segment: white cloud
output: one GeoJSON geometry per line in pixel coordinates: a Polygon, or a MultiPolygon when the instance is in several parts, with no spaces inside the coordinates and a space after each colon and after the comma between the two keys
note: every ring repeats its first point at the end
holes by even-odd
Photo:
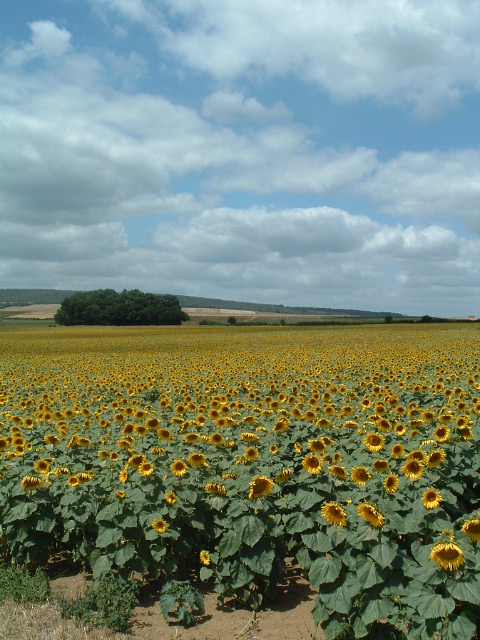
{"type": "Polygon", "coordinates": [[[46,20],[41,20],[29,23],[31,34],[31,41],[18,47],[12,47],[7,49],[5,55],[6,64],[15,66],[24,64],[37,57],[41,57],[55,62],[64,55],[70,48],[71,33],[66,29],[58,27],[54,22],[46,20]]]}
{"type": "Polygon", "coordinates": [[[202,114],[207,118],[212,118],[223,123],[232,122],[243,119],[260,122],[266,120],[291,118],[291,114],[285,106],[281,103],[275,104],[272,108],[268,108],[263,105],[255,98],[247,98],[240,92],[236,92],[220,90],[210,95],[203,101],[202,114]]]}
{"type": "Polygon", "coordinates": [[[416,153],[410,152],[403,152],[397,157],[378,167],[376,173],[367,179],[365,183],[358,190],[378,204],[382,210],[392,215],[412,217],[418,219],[433,217],[454,216],[462,219],[469,229],[480,231],[480,149],[462,149],[443,152],[436,150],[416,153]]]}
{"type": "Polygon", "coordinates": [[[159,45],[174,53],[182,63],[207,73],[223,81],[258,72],[273,76],[297,74],[305,80],[317,84],[339,99],[351,100],[372,95],[382,100],[414,104],[419,115],[426,117],[457,100],[460,94],[468,87],[478,91],[480,87],[480,43],[477,32],[480,21],[480,5],[474,0],[452,0],[440,3],[430,0],[384,0],[380,11],[377,0],[364,0],[353,3],[348,0],[342,0],[332,3],[327,0],[241,0],[159,0],[155,2],[135,2],[134,12],[127,1],[109,0],[109,4],[126,17],[141,22],[159,36],[159,45]],[[158,28],[161,20],[169,24],[158,28]]]}

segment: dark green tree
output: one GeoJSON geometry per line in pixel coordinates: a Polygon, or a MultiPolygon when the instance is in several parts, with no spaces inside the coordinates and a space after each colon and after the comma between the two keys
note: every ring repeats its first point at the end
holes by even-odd
{"type": "Polygon", "coordinates": [[[178,300],[175,296],[168,294],[161,294],[144,293],[137,289],[129,291],[124,289],[120,294],[110,289],[76,293],[64,299],[54,318],[56,323],[69,326],[76,325],[114,325],[119,326],[158,325],[179,325],[190,318],[181,308],[178,300]]]}

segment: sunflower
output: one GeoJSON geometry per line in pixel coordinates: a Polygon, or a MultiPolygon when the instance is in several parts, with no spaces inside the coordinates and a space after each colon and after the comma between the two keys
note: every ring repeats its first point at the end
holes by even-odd
{"type": "Polygon", "coordinates": [[[142,463],[146,460],[145,456],[141,454],[138,454],[131,456],[128,461],[128,465],[135,469],[138,469],[142,463]]]}
{"type": "Polygon", "coordinates": [[[450,428],[444,425],[437,427],[433,433],[433,436],[437,441],[442,443],[448,441],[451,431],[450,433],[450,428]]]}
{"type": "Polygon", "coordinates": [[[288,468],[284,468],[279,475],[278,475],[274,478],[276,482],[281,484],[282,483],[289,479],[293,474],[292,470],[288,468]]]}
{"type": "Polygon", "coordinates": [[[323,463],[318,456],[312,454],[308,454],[303,458],[302,462],[302,466],[304,470],[313,475],[319,474],[321,472],[323,463]]]}
{"type": "Polygon", "coordinates": [[[115,494],[119,499],[123,499],[127,496],[126,495],[125,491],[121,490],[117,490],[115,494]]]}
{"type": "Polygon", "coordinates": [[[470,519],[465,521],[462,527],[461,531],[467,535],[470,539],[476,542],[480,541],[480,519],[470,519]]]}
{"type": "Polygon", "coordinates": [[[388,475],[385,479],[383,484],[384,484],[385,491],[390,494],[394,494],[398,490],[399,482],[399,478],[397,474],[392,473],[388,475]]]}
{"type": "Polygon", "coordinates": [[[384,473],[388,472],[390,468],[389,463],[387,460],[382,459],[378,459],[373,462],[372,467],[373,471],[377,473],[384,473]]]}
{"type": "Polygon", "coordinates": [[[177,499],[177,498],[174,492],[172,491],[171,491],[166,494],[165,495],[165,502],[166,500],[167,504],[172,505],[176,503],[177,499]]]}
{"type": "Polygon", "coordinates": [[[441,542],[434,545],[431,551],[430,559],[443,569],[450,571],[454,571],[464,564],[465,560],[463,552],[459,546],[453,542],[441,542]]]}
{"type": "Polygon", "coordinates": [[[71,487],[75,487],[79,485],[80,483],[80,481],[78,477],[76,476],[69,476],[67,480],[69,486],[71,487]]]}
{"type": "Polygon", "coordinates": [[[384,438],[380,434],[374,433],[370,433],[364,438],[363,443],[368,452],[377,452],[381,450],[384,446],[384,438]]]}
{"type": "Polygon", "coordinates": [[[0,452],[1,452],[5,451],[8,447],[9,446],[9,442],[6,438],[2,437],[0,437],[0,452]]]}
{"type": "Polygon", "coordinates": [[[154,530],[159,534],[163,534],[167,531],[168,527],[167,523],[162,519],[161,518],[153,521],[152,525],[151,525],[154,530]]]}
{"type": "Polygon", "coordinates": [[[125,483],[127,481],[128,477],[128,466],[126,465],[119,474],[119,480],[121,483],[125,483]]]}
{"type": "Polygon", "coordinates": [[[331,422],[327,419],[325,418],[321,418],[316,422],[316,426],[320,428],[328,428],[331,426],[331,422]]]}
{"type": "Polygon", "coordinates": [[[376,528],[382,527],[385,521],[385,518],[380,512],[377,508],[370,504],[366,503],[362,503],[357,506],[357,511],[359,516],[364,519],[367,523],[376,528]]]}
{"type": "Polygon", "coordinates": [[[412,460],[416,460],[421,463],[424,464],[426,461],[427,456],[423,451],[419,450],[415,450],[410,452],[405,456],[407,461],[412,460]]]}
{"type": "Polygon", "coordinates": [[[31,491],[37,490],[43,487],[43,482],[40,478],[33,476],[26,476],[22,478],[21,485],[22,490],[26,490],[31,491]]]}
{"type": "Polygon", "coordinates": [[[274,486],[274,482],[265,476],[256,476],[251,480],[249,487],[249,491],[248,498],[251,500],[259,498],[261,496],[267,496],[272,490],[274,486]]]}
{"type": "Polygon", "coordinates": [[[401,469],[403,474],[408,477],[412,480],[416,480],[420,478],[424,473],[425,468],[422,463],[414,459],[413,459],[406,462],[401,469]]]}
{"type": "Polygon", "coordinates": [[[405,448],[402,444],[396,444],[392,446],[391,453],[391,457],[395,459],[401,458],[404,454],[405,448]]]}
{"type": "Polygon", "coordinates": [[[189,465],[195,468],[206,468],[210,465],[207,464],[205,455],[201,453],[194,452],[189,456],[187,461],[189,465]]]}
{"type": "Polygon", "coordinates": [[[161,428],[157,430],[157,435],[159,440],[164,441],[169,441],[173,439],[173,437],[169,429],[161,428]]]}
{"type": "Polygon", "coordinates": [[[174,475],[178,477],[181,477],[186,474],[188,466],[181,460],[179,459],[175,459],[171,465],[171,470],[174,475]]]}
{"type": "Polygon", "coordinates": [[[41,474],[43,475],[48,474],[49,470],[50,470],[50,466],[47,460],[43,459],[39,459],[34,465],[34,468],[36,472],[41,474]]]}
{"type": "Polygon", "coordinates": [[[431,452],[427,457],[427,466],[429,469],[438,467],[442,464],[445,459],[446,455],[445,451],[441,450],[442,449],[438,449],[431,452]]]}
{"type": "Polygon", "coordinates": [[[397,435],[401,436],[405,435],[406,431],[406,426],[402,424],[399,423],[395,425],[394,429],[397,435]]]}
{"type": "Polygon", "coordinates": [[[199,555],[200,562],[205,566],[209,566],[211,562],[211,558],[209,552],[202,550],[199,555]]]}
{"type": "Polygon", "coordinates": [[[226,489],[225,485],[217,483],[207,483],[204,488],[205,492],[210,494],[217,495],[225,496],[226,494],[226,489]]]}
{"type": "Polygon", "coordinates": [[[57,435],[53,434],[46,434],[44,438],[45,443],[48,444],[52,445],[56,445],[60,444],[61,440],[57,435]]]}
{"type": "Polygon", "coordinates": [[[371,474],[366,467],[357,466],[352,469],[351,474],[351,478],[357,485],[361,486],[365,486],[367,481],[371,478],[371,474]]]}
{"type": "Polygon", "coordinates": [[[324,452],[326,448],[324,442],[320,439],[312,439],[311,441],[310,439],[308,444],[310,450],[316,453],[322,453],[324,452]]]}
{"type": "Polygon", "coordinates": [[[257,448],[253,447],[249,447],[243,452],[243,457],[246,462],[251,462],[258,458],[259,452],[257,448]]]}
{"type": "Polygon", "coordinates": [[[346,518],[346,511],[337,503],[333,502],[329,502],[324,504],[321,510],[322,515],[325,520],[329,523],[337,526],[341,526],[345,527],[347,523],[346,518]]]}
{"type": "Polygon", "coordinates": [[[139,473],[144,477],[147,477],[153,474],[154,469],[153,465],[149,462],[145,461],[140,464],[138,468],[139,473]]]}
{"type": "Polygon", "coordinates": [[[97,454],[99,459],[102,460],[106,460],[108,457],[109,456],[108,451],[104,450],[99,450],[97,454]]]}
{"type": "Polygon", "coordinates": [[[117,462],[119,459],[119,455],[117,452],[113,451],[114,452],[111,452],[109,457],[112,462],[117,462]]]}
{"type": "Polygon", "coordinates": [[[271,455],[275,455],[277,454],[279,450],[277,445],[273,444],[272,444],[269,449],[271,455]]]}
{"type": "Polygon", "coordinates": [[[344,481],[348,478],[348,474],[346,468],[342,466],[338,465],[332,465],[328,467],[330,474],[336,478],[337,478],[344,481]]]}
{"type": "Polygon", "coordinates": [[[421,499],[423,504],[426,509],[433,509],[437,507],[442,502],[442,498],[439,492],[438,492],[432,487],[426,490],[423,494],[421,499]]]}
{"type": "Polygon", "coordinates": [[[211,434],[208,440],[210,444],[212,444],[216,446],[220,446],[223,444],[224,440],[223,436],[219,433],[217,432],[211,434]]]}

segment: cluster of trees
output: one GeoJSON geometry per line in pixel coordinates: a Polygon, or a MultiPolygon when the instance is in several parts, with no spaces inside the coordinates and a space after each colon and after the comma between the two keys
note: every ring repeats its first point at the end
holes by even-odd
{"type": "Polygon", "coordinates": [[[69,326],[76,325],[114,325],[118,326],[149,325],[179,325],[184,321],[189,320],[189,316],[181,309],[178,299],[174,296],[169,294],[161,294],[144,293],[137,289],[119,293],[111,289],[103,289],[87,292],[78,292],[64,299],[54,318],[56,323],[69,326]]]}

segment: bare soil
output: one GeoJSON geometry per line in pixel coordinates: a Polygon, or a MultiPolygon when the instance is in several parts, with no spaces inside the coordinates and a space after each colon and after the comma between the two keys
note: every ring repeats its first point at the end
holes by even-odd
{"type": "MultiPolygon", "coordinates": [[[[151,590],[141,595],[141,604],[135,610],[131,628],[127,636],[133,640],[280,640],[309,640],[322,638],[321,630],[316,633],[311,612],[314,604],[315,595],[307,581],[296,571],[292,569],[289,579],[282,587],[278,598],[274,605],[254,614],[248,609],[235,606],[235,601],[228,601],[222,606],[217,606],[217,594],[209,593],[204,594],[205,614],[197,617],[196,626],[186,629],[179,626],[173,616],[166,622],[162,616],[159,601],[159,593],[151,590]]],[[[54,578],[51,583],[53,594],[73,598],[81,594],[88,583],[88,577],[84,574],[54,578]]]]}

